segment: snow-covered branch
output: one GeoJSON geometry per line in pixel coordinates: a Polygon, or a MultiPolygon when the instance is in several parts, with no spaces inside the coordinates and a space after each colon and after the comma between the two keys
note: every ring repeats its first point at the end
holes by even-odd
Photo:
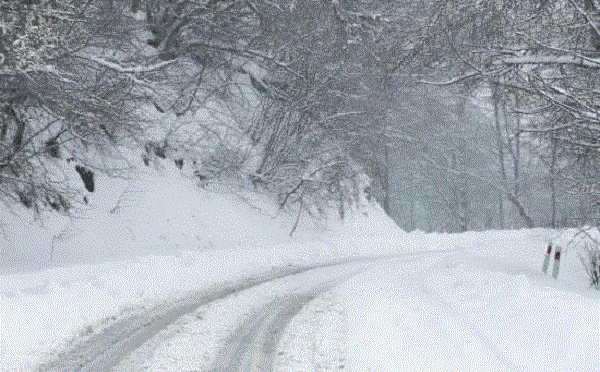
{"type": "Polygon", "coordinates": [[[596,35],[600,36],[600,30],[598,27],[597,23],[593,20],[591,15],[586,11],[582,9],[572,0],[568,0],[571,5],[582,15],[584,16],[587,22],[592,28],[596,34],[596,35]]]}
{"type": "Polygon", "coordinates": [[[79,58],[84,58],[94,62],[98,64],[121,73],[128,74],[143,73],[155,71],[166,67],[176,62],[175,60],[165,61],[151,65],[147,66],[143,66],[139,65],[131,67],[125,67],[118,64],[95,56],[89,57],[81,57],[79,58]]]}
{"type": "Polygon", "coordinates": [[[596,122],[600,122],[600,117],[596,111],[586,105],[571,94],[561,94],[561,97],[565,97],[569,98],[573,102],[579,104],[580,107],[574,107],[574,106],[561,101],[551,95],[551,94],[540,89],[537,89],[537,93],[542,97],[555,106],[559,107],[564,110],[570,112],[575,118],[586,120],[590,120],[596,122]]]}
{"type": "Polygon", "coordinates": [[[468,79],[482,74],[481,73],[480,71],[474,71],[454,78],[449,80],[438,82],[422,80],[418,81],[420,83],[432,85],[443,86],[447,86],[455,84],[468,79]]]}
{"type": "Polygon", "coordinates": [[[544,56],[535,55],[531,56],[511,57],[502,58],[502,62],[509,65],[516,64],[561,64],[576,65],[589,68],[600,68],[600,59],[596,58],[590,58],[582,56],[573,56],[569,55],[561,56],[544,56]]]}
{"type": "Polygon", "coordinates": [[[544,128],[524,128],[520,130],[520,132],[525,133],[546,133],[558,131],[567,129],[573,126],[570,122],[569,124],[565,124],[557,126],[553,126],[544,128]]]}
{"type": "Polygon", "coordinates": [[[320,122],[325,122],[331,120],[346,116],[354,115],[358,115],[367,113],[367,111],[363,110],[359,111],[357,111],[343,112],[332,115],[325,118],[320,122]]]}

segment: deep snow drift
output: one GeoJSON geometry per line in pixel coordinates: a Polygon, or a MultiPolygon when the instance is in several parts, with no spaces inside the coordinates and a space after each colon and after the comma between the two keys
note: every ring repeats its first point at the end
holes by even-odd
{"type": "MultiPolygon", "coordinates": [[[[336,258],[366,255],[441,250],[450,252],[423,254],[384,261],[316,300],[314,306],[329,309],[312,313],[321,316],[317,322],[294,321],[282,342],[295,350],[297,358],[276,364],[281,370],[422,371],[453,370],[598,371],[598,293],[590,290],[575,248],[565,250],[558,281],[540,273],[546,243],[564,233],[542,229],[444,234],[403,233],[376,204],[357,207],[342,220],[335,214],[316,221],[303,214],[298,228],[290,238],[289,234],[297,215],[279,210],[272,197],[229,185],[213,185],[204,189],[169,162],[157,161],[148,169],[139,164],[140,172],[132,179],[115,179],[97,175],[95,193],[88,195],[90,209],[71,218],[54,214],[35,218],[28,212],[2,209],[0,251],[2,255],[0,283],[1,317],[0,371],[28,371],[70,340],[92,335],[114,319],[192,289],[199,289],[258,273],[279,265],[321,263],[336,258]],[[335,363],[326,364],[328,350],[336,354],[335,363]],[[318,340],[320,353],[313,346],[318,340]]],[[[155,371],[166,365],[165,360],[156,360],[155,371]]]]}

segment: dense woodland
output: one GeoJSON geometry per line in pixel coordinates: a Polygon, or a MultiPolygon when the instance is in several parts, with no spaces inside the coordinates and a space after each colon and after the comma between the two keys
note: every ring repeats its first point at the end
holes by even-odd
{"type": "Polygon", "coordinates": [[[240,179],[250,187],[266,189],[277,195],[282,208],[305,209],[316,217],[334,204],[342,215],[366,187],[362,171],[371,179],[366,191],[406,230],[451,231],[497,228],[597,225],[600,199],[600,81],[600,1],[596,0],[385,0],[0,0],[0,193],[8,208],[17,201],[37,211],[55,210],[63,214],[85,201],[78,192],[57,179],[52,169],[59,160],[76,163],[88,191],[93,191],[93,173],[102,171],[121,177],[128,169],[112,169],[97,159],[117,155],[120,147],[145,149],[144,163],[155,157],[194,164],[196,174],[205,184],[225,179],[240,179]],[[193,136],[173,128],[152,136],[159,123],[148,111],[194,127],[193,136]]]}

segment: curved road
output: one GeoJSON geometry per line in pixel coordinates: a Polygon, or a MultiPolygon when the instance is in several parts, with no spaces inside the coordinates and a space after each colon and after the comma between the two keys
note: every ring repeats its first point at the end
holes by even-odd
{"type": "Polygon", "coordinates": [[[143,345],[154,338],[159,339],[157,335],[186,314],[191,313],[203,306],[209,306],[230,296],[246,296],[245,301],[254,303],[251,309],[226,338],[217,352],[213,355],[208,367],[201,370],[209,372],[257,371],[266,372],[271,371],[277,347],[284,329],[293,317],[306,305],[319,295],[369,267],[369,263],[377,260],[404,257],[408,260],[424,255],[436,254],[441,251],[427,251],[397,255],[340,260],[335,262],[305,267],[291,266],[276,268],[257,276],[218,286],[211,290],[190,293],[182,298],[164,303],[117,321],[98,333],[83,339],[76,343],[68,350],[59,353],[51,360],[38,367],[38,371],[91,371],[96,372],[120,370],[132,371],[148,357],[143,354],[143,345]],[[256,293],[271,292],[260,301],[256,293]]]}
{"type": "Polygon", "coordinates": [[[214,363],[208,372],[230,372],[234,371],[255,372],[269,372],[273,370],[273,364],[279,342],[282,335],[288,324],[297,313],[316,297],[345,280],[366,269],[364,264],[349,264],[337,266],[331,270],[314,270],[303,275],[297,275],[293,278],[287,278],[296,288],[286,293],[277,296],[265,305],[251,312],[246,319],[226,340],[223,346],[217,354],[214,363]]]}

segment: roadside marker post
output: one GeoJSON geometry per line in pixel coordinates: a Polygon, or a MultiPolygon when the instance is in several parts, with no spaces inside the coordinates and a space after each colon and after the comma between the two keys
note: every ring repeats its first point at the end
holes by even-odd
{"type": "Polygon", "coordinates": [[[561,247],[559,246],[557,246],[555,250],[554,259],[553,269],[552,273],[552,277],[556,280],[558,275],[560,262],[561,252],[561,247]]]}
{"type": "Polygon", "coordinates": [[[547,273],[549,265],[551,255],[552,247],[552,242],[549,242],[548,246],[547,247],[545,256],[543,264],[542,271],[545,273],[547,273]]]}

